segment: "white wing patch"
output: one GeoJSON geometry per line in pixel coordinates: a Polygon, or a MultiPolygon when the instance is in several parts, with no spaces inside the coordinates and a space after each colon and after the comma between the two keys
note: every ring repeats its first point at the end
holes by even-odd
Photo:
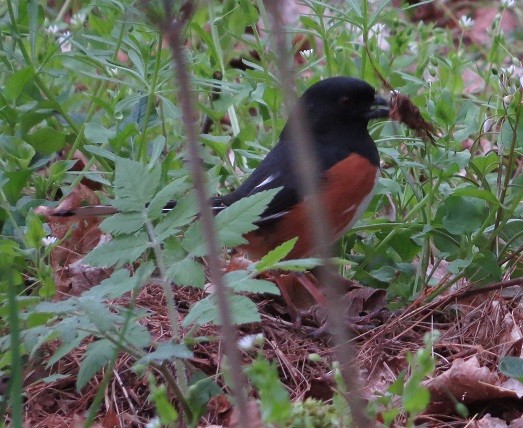
{"type": "Polygon", "coordinates": [[[261,187],[272,182],[273,181],[280,175],[278,174],[272,174],[264,180],[259,184],[253,188],[253,190],[261,187]]]}

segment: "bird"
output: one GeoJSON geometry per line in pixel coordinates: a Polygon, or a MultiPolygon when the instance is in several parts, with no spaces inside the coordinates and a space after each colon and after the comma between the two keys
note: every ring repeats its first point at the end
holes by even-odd
{"type": "MultiPolygon", "coordinates": [[[[369,121],[389,117],[389,103],[376,92],[375,88],[365,81],[354,77],[338,76],[320,80],[308,88],[297,101],[301,109],[301,117],[307,122],[302,124],[309,136],[313,155],[318,163],[320,201],[334,240],[338,240],[356,221],[369,205],[379,177],[379,155],[377,147],[368,130],[369,121]]],[[[258,260],[271,250],[289,240],[298,237],[297,242],[286,258],[291,259],[313,256],[314,238],[309,224],[306,206],[307,194],[301,195],[299,182],[300,178],[296,171],[293,138],[289,122],[299,116],[296,107],[291,113],[276,143],[261,162],[239,187],[225,195],[212,197],[210,203],[215,213],[241,199],[269,189],[280,189],[257,221],[258,228],[245,235],[246,243],[238,248],[252,261],[258,260]]],[[[87,216],[113,214],[116,210],[110,206],[92,206],[74,209],[55,214],[63,216],[87,216]]],[[[173,201],[166,206],[165,210],[171,209],[177,204],[173,201]]]]}

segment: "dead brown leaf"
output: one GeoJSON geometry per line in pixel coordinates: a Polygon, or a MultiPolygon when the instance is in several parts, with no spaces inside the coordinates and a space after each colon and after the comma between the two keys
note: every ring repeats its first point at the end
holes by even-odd
{"type": "Polygon", "coordinates": [[[51,252],[51,266],[58,291],[70,295],[77,295],[97,284],[110,275],[111,270],[90,267],[82,262],[83,257],[99,244],[103,239],[109,239],[98,227],[101,220],[97,217],[86,217],[80,218],[73,216],[66,217],[56,216],[57,213],[73,210],[84,205],[94,205],[99,204],[99,199],[91,189],[80,183],[56,208],[41,206],[35,208],[35,213],[45,216],[53,236],[60,240],[60,244],[51,252]]]}

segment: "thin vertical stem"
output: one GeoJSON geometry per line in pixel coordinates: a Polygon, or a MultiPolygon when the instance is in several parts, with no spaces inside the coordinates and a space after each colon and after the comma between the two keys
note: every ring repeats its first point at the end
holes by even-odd
{"type": "Polygon", "coordinates": [[[240,427],[248,427],[247,400],[245,388],[245,380],[241,366],[241,360],[239,351],[236,346],[237,331],[232,321],[228,298],[228,293],[223,278],[219,261],[218,245],[214,219],[209,203],[209,198],[204,181],[204,177],[197,138],[196,121],[197,115],[195,111],[190,79],[183,50],[182,31],[192,12],[192,4],[188,2],[184,6],[181,17],[172,19],[167,9],[166,19],[162,22],[162,28],[167,36],[172,53],[178,89],[178,97],[182,113],[182,117],[186,130],[189,161],[193,182],[197,197],[201,223],[207,247],[207,258],[211,281],[216,287],[216,292],[221,320],[221,330],[225,351],[231,367],[232,383],[232,389],[239,415],[240,427]]]}
{"type": "MultiPolygon", "coordinates": [[[[354,359],[354,352],[348,332],[343,321],[344,310],[341,295],[341,287],[338,281],[329,258],[333,236],[330,226],[324,217],[319,194],[319,168],[313,155],[312,146],[306,127],[308,122],[304,119],[300,106],[298,104],[296,119],[289,122],[292,137],[290,140],[294,146],[290,149],[297,155],[293,158],[300,181],[302,195],[307,194],[309,219],[315,240],[315,249],[321,260],[323,266],[320,270],[319,279],[326,287],[327,302],[329,306],[328,315],[328,322],[336,343],[335,352],[336,358],[339,362],[342,376],[347,388],[347,399],[351,410],[354,426],[361,427],[369,427],[373,424],[364,413],[365,405],[360,393],[358,369],[354,359]]],[[[288,59],[293,57],[288,52],[278,0],[266,0],[267,11],[271,14],[279,70],[287,112],[290,113],[296,99],[293,89],[292,69],[288,59]]]]}

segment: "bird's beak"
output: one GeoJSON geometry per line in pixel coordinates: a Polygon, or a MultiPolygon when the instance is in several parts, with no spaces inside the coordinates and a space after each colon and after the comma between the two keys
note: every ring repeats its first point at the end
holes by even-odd
{"type": "Polygon", "coordinates": [[[388,117],[389,113],[389,102],[380,96],[376,95],[370,109],[366,114],[366,118],[370,120],[371,119],[383,118],[388,117]]]}

